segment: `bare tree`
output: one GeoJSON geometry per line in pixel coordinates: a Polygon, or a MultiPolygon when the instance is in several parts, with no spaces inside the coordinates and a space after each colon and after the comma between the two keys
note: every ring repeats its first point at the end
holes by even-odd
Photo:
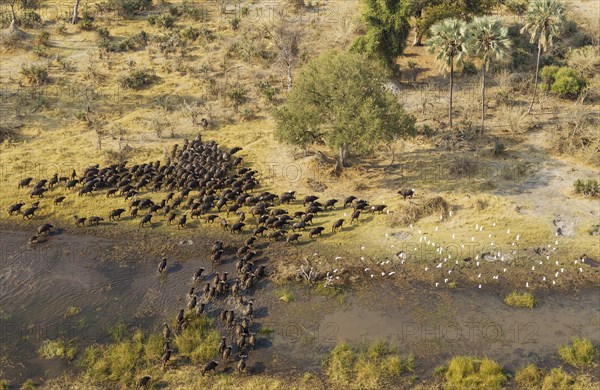
{"type": "Polygon", "coordinates": [[[293,71],[297,64],[300,50],[299,47],[303,32],[299,24],[287,19],[283,9],[278,14],[277,22],[272,27],[267,29],[266,33],[277,47],[278,53],[275,64],[281,66],[286,77],[286,85],[289,92],[293,84],[293,71]]]}
{"type": "Polygon", "coordinates": [[[76,24],[78,20],[78,9],[80,2],[80,0],[75,0],[72,17],[72,24],[76,24]]]}

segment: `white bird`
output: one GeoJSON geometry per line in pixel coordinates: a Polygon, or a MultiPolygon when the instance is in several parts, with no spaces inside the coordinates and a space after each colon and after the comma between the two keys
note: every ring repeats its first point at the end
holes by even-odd
{"type": "Polygon", "coordinates": [[[449,269],[448,274],[451,274],[452,270],[450,270],[449,269]]]}
{"type": "Polygon", "coordinates": [[[413,227],[411,223],[409,226],[412,230],[413,227]]]}
{"type": "Polygon", "coordinates": [[[559,261],[555,261],[555,263],[558,267],[559,264],[559,261]]]}
{"type": "Polygon", "coordinates": [[[529,288],[529,286],[528,282],[526,282],[526,286],[524,287],[529,288]]]}
{"type": "Polygon", "coordinates": [[[480,285],[479,283],[478,288],[481,289],[482,287],[481,283],[480,285]]]}
{"type": "Polygon", "coordinates": [[[561,268],[561,271],[559,272],[564,273],[564,268],[561,268]]]}
{"type": "Polygon", "coordinates": [[[555,281],[553,279],[552,284],[555,285],[555,281]]]}
{"type": "Polygon", "coordinates": [[[438,287],[439,285],[440,284],[436,282],[435,285],[435,287],[438,287]]]}
{"type": "Polygon", "coordinates": [[[439,263],[436,268],[438,268],[438,269],[442,267],[442,263],[439,263]]]}
{"type": "Polygon", "coordinates": [[[405,260],[403,259],[401,262],[401,264],[404,264],[405,260]]]}
{"type": "Polygon", "coordinates": [[[383,275],[381,276],[385,276],[385,272],[380,273],[383,275]]]}
{"type": "Polygon", "coordinates": [[[388,276],[394,275],[395,273],[395,271],[391,271],[393,272],[388,273],[388,276]]]}
{"type": "Polygon", "coordinates": [[[335,259],[336,261],[342,259],[342,257],[341,256],[337,256],[335,259]]]}
{"type": "Polygon", "coordinates": [[[446,277],[444,280],[444,283],[447,283],[448,281],[448,280],[446,277]]]}
{"type": "Polygon", "coordinates": [[[546,277],[544,276],[542,280],[545,281],[546,281],[546,277]]]}
{"type": "Polygon", "coordinates": [[[388,237],[388,233],[385,233],[384,236],[387,237],[388,237]]]}
{"type": "Polygon", "coordinates": [[[343,216],[347,216],[347,214],[348,213],[344,212],[343,216]]]}
{"type": "Polygon", "coordinates": [[[315,252],[314,254],[313,252],[313,256],[318,256],[318,253],[315,252]]]}
{"type": "Polygon", "coordinates": [[[488,238],[491,238],[492,234],[490,234],[489,233],[488,238]]]}
{"type": "Polygon", "coordinates": [[[436,226],[435,229],[435,231],[438,231],[438,226],[436,226]]]}
{"type": "Polygon", "coordinates": [[[535,266],[532,266],[532,271],[536,270],[535,269],[535,266]]]}
{"type": "Polygon", "coordinates": [[[476,265],[478,268],[480,264],[480,262],[477,262],[476,265]]]}
{"type": "Polygon", "coordinates": [[[335,273],[339,270],[337,268],[333,270],[333,273],[335,273]]]}
{"type": "Polygon", "coordinates": [[[555,245],[558,245],[558,240],[556,240],[555,243],[555,245]]]}
{"type": "Polygon", "coordinates": [[[580,266],[579,271],[582,272],[583,272],[583,270],[580,266]]]}
{"type": "Polygon", "coordinates": [[[369,268],[365,268],[364,271],[367,272],[371,269],[369,268]]]}
{"type": "Polygon", "coordinates": [[[557,278],[559,274],[559,272],[556,272],[555,274],[555,278],[557,278]]]}
{"type": "Polygon", "coordinates": [[[452,210],[450,211],[449,212],[449,216],[452,216],[453,214],[452,210]]]}
{"type": "Polygon", "coordinates": [[[508,270],[505,268],[504,267],[503,272],[506,272],[508,270]]]}
{"type": "Polygon", "coordinates": [[[482,273],[478,274],[478,278],[480,278],[482,274],[480,274],[482,273]]]}
{"type": "Polygon", "coordinates": [[[476,229],[474,230],[478,230],[479,229],[479,225],[477,223],[476,225],[476,229]]]}
{"type": "Polygon", "coordinates": [[[366,248],[363,246],[361,246],[361,250],[364,250],[366,248]]]}
{"type": "Polygon", "coordinates": [[[483,230],[483,226],[481,226],[479,230],[482,231],[483,230]]]}
{"type": "Polygon", "coordinates": [[[471,241],[474,241],[474,236],[472,236],[471,241]]]}
{"type": "Polygon", "coordinates": [[[492,226],[495,227],[496,225],[495,221],[492,226]]]}
{"type": "Polygon", "coordinates": [[[452,234],[452,239],[455,239],[455,234],[452,234]]]}
{"type": "Polygon", "coordinates": [[[507,234],[510,234],[510,229],[508,229],[507,232],[507,234]]]}
{"type": "Polygon", "coordinates": [[[546,259],[549,260],[550,256],[546,256],[546,259]]]}
{"type": "Polygon", "coordinates": [[[517,235],[516,238],[517,242],[520,238],[520,235],[517,235]]]}
{"type": "Polygon", "coordinates": [[[428,267],[424,267],[426,268],[423,270],[428,271],[428,267]]]}
{"type": "Polygon", "coordinates": [[[371,274],[370,277],[372,278],[376,275],[373,274],[371,274]]]}
{"type": "Polygon", "coordinates": [[[360,259],[364,261],[365,259],[362,255],[360,259]]]}

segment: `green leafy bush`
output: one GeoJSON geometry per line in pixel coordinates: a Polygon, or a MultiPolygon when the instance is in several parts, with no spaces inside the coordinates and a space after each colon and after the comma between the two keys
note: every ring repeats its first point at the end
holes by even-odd
{"type": "Polygon", "coordinates": [[[574,188],[576,194],[581,194],[590,197],[595,197],[600,196],[600,185],[597,179],[593,179],[583,180],[579,179],[574,182],[574,188]]]}
{"type": "Polygon", "coordinates": [[[169,29],[173,27],[175,22],[175,18],[173,15],[169,14],[161,14],[159,15],[152,15],[148,16],[147,20],[149,24],[155,26],[163,28],[169,29]]]}
{"type": "Polygon", "coordinates": [[[542,390],[570,389],[574,382],[573,378],[562,369],[557,367],[552,369],[546,376],[542,384],[542,390]]]}
{"type": "Polygon", "coordinates": [[[59,358],[64,359],[71,361],[75,358],[77,351],[77,347],[73,340],[67,340],[63,338],[58,338],[60,339],[52,340],[49,339],[44,341],[38,351],[39,354],[42,358],[47,359],[59,358]]]}
{"type": "Polygon", "coordinates": [[[146,70],[134,70],[128,75],[124,76],[119,80],[119,84],[124,88],[133,89],[140,89],[144,87],[148,86],[152,84],[156,81],[156,76],[146,70]]]}
{"type": "Polygon", "coordinates": [[[567,97],[572,98],[576,97],[579,93],[586,85],[585,79],[581,78],[575,70],[568,67],[562,67],[554,74],[554,82],[551,87],[551,90],[563,97],[567,97]]]}
{"type": "Polygon", "coordinates": [[[37,13],[33,11],[25,11],[17,21],[17,24],[25,28],[38,28],[42,26],[42,20],[41,16],[37,13]]]}

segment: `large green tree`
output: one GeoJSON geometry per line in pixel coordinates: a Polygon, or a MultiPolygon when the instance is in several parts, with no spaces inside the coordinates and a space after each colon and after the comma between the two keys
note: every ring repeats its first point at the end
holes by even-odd
{"type": "Polygon", "coordinates": [[[481,121],[482,131],[484,130],[485,116],[486,71],[491,60],[501,58],[506,55],[510,47],[511,42],[507,35],[507,28],[504,27],[502,20],[490,17],[477,17],[468,25],[469,35],[468,33],[467,47],[470,53],[479,57],[482,59],[482,86],[481,121]]]}
{"type": "Polygon", "coordinates": [[[530,42],[534,43],[537,39],[538,47],[534,86],[532,98],[528,113],[532,111],[536,96],[539,73],[540,60],[542,52],[546,50],[553,45],[553,40],[560,32],[565,20],[565,7],[563,3],[557,0],[534,0],[529,6],[525,17],[527,21],[520,32],[527,31],[530,35],[530,42]]]}
{"type": "Polygon", "coordinates": [[[484,15],[491,12],[494,6],[498,5],[500,0],[405,0],[409,4],[410,10],[410,14],[413,18],[414,37],[413,42],[414,47],[422,45],[422,38],[428,31],[432,25],[444,19],[451,18],[455,18],[469,21],[474,16],[484,15]]]}
{"type": "Polygon", "coordinates": [[[460,20],[452,18],[453,19],[446,19],[437,23],[431,27],[431,38],[428,42],[430,52],[436,52],[438,60],[443,71],[449,71],[450,76],[449,95],[449,125],[451,129],[453,125],[452,119],[453,99],[454,69],[455,62],[460,64],[466,51],[466,44],[468,37],[467,33],[466,23],[460,20]]]}
{"type": "Polygon", "coordinates": [[[284,105],[275,111],[277,126],[275,134],[278,140],[305,148],[316,143],[324,143],[339,154],[339,162],[345,167],[349,152],[365,155],[371,153],[384,142],[389,142],[414,132],[415,119],[406,113],[394,95],[383,87],[387,70],[378,62],[370,60],[367,56],[358,53],[329,51],[306,64],[300,71],[284,105]]]}
{"type": "Polygon", "coordinates": [[[409,3],[405,0],[366,0],[366,8],[363,15],[366,26],[365,34],[357,38],[352,47],[353,50],[359,52],[377,56],[382,59],[387,66],[393,68],[396,57],[403,53],[410,28],[409,17],[409,3]]]}

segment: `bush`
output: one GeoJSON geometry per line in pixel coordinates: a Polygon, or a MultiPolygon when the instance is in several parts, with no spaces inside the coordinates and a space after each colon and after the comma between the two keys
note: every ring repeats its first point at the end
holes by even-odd
{"type": "Polygon", "coordinates": [[[505,296],[504,301],[505,304],[513,307],[528,308],[532,309],[537,303],[535,298],[532,294],[527,292],[523,293],[519,293],[514,291],[509,294],[505,296]]]}
{"type": "Polygon", "coordinates": [[[531,364],[519,370],[516,374],[515,379],[520,388],[525,389],[535,389],[539,388],[542,378],[541,372],[537,366],[533,364],[531,364]]]}
{"type": "Polygon", "coordinates": [[[562,97],[573,98],[577,97],[579,93],[586,85],[585,79],[581,78],[574,69],[567,67],[562,67],[554,74],[554,82],[551,87],[552,92],[559,94],[562,97]]]}
{"type": "Polygon", "coordinates": [[[587,77],[591,77],[600,72],[600,53],[596,47],[592,46],[585,46],[571,51],[568,56],[568,66],[576,70],[578,73],[587,77]]]}
{"type": "Polygon", "coordinates": [[[147,20],[149,24],[154,26],[155,25],[158,27],[169,29],[173,27],[175,22],[175,17],[170,14],[161,14],[159,15],[152,15],[148,16],[147,20]]]}
{"type": "Polygon", "coordinates": [[[583,180],[579,179],[574,182],[575,193],[580,194],[591,197],[596,197],[600,195],[600,185],[597,179],[593,179],[583,180]]]}
{"type": "Polygon", "coordinates": [[[540,77],[541,81],[545,84],[547,88],[551,87],[555,80],[555,76],[559,69],[560,69],[558,66],[554,65],[547,65],[549,66],[544,66],[540,71],[540,77]]]}
{"type": "Polygon", "coordinates": [[[572,377],[568,374],[561,368],[553,368],[546,376],[542,384],[542,390],[570,389],[574,381],[572,377]]]}
{"type": "Polygon", "coordinates": [[[25,28],[38,28],[42,26],[42,20],[39,14],[33,11],[25,11],[17,21],[17,24],[25,28]]]}
{"type": "Polygon", "coordinates": [[[506,375],[502,372],[502,367],[494,361],[489,359],[478,359],[470,357],[459,356],[452,359],[449,364],[448,369],[445,375],[446,382],[444,384],[444,389],[497,389],[502,387],[502,385],[507,379],[506,375]]]}
{"type": "Polygon", "coordinates": [[[575,367],[579,368],[593,365],[597,355],[597,350],[591,342],[590,340],[577,337],[572,339],[572,344],[559,347],[558,352],[559,357],[565,362],[575,367]]]}
{"type": "Polygon", "coordinates": [[[234,31],[239,29],[241,21],[242,20],[238,17],[235,17],[230,20],[231,26],[234,31]]]}
{"type": "Polygon", "coordinates": [[[21,73],[30,83],[35,84],[45,84],[49,82],[49,73],[47,68],[41,65],[32,64],[30,65],[23,65],[21,69],[21,73]]]}
{"type": "Polygon", "coordinates": [[[104,10],[116,12],[120,16],[125,17],[129,17],[134,15],[140,12],[150,9],[152,6],[152,0],[108,0],[108,1],[99,5],[98,8],[104,10]]]}
{"type": "Polygon", "coordinates": [[[472,75],[476,75],[478,72],[478,71],[475,65],[472,61],[465,61],[462,67],[462,72],[460,72],[464,75],[468,75],[468,76],[472,75]]]}
{"type": "Polygon", "coordinates": [[[182,37],[191,41],[195,41],[201,34],[201,32],[199,29],[192,26],[189,26],[181,31],[181,35],[182,37]]]}
{"type": "Polygon", "coordinates": [[[146,70],[134,70],[128,75],[124,76],[119,80],[119,84],[124,88],[133,89],[140,89],[144,87],[148,86],[152,84],[156,81],[156,76],[152,74],[146,70]]]}

